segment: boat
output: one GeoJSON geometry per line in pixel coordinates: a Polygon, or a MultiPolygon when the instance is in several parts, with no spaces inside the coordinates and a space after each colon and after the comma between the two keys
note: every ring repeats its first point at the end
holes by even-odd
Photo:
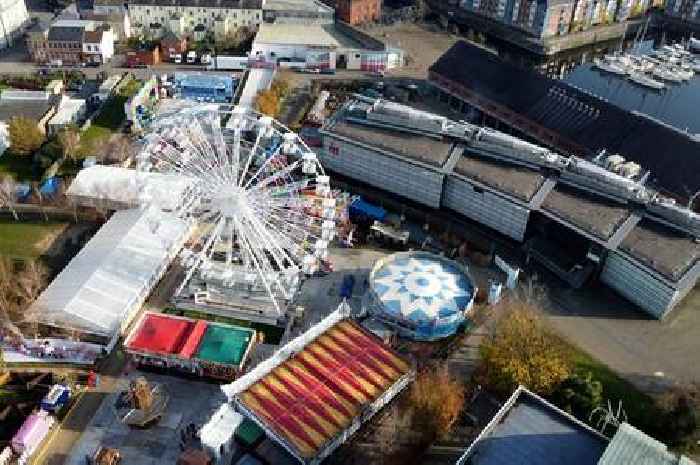
{"type": "Polygon", "coordinates": [[[696,53],[700,53],[700,40],[691,37],[689,40],[688,45],[690,51],[696,53]]]}
{"type": "Polygon", "coordinates": [[[668,70],[677,75],[683,80],[687,80],[686,81],[690,79],[694,76],[694,72],[691,70],[685,70],[680,67],[676,66],[669,66],[668,70]]]}
{"type": "Polygon", "coordinates": [[[633,72],[629,74],[628,78],[632,81],[640,85],[650,88],[658,90],[665,88],[664,84],[649,77],[641,73],[637,72],[633,72]]]}
{"type": "Polygon", "coordinates": [[[626,69],[620,65],[606,60],[594,59],[594,65],[600,70],[619,75],[627,75],[628,73],[626,69]]]}
{"type": "Polygon", "coordinates": [[[678,83],[682,82],[683,80],[679,75],[671,71],[664,67],[660,66],[655,66],[651,71],[651,75],[662,80],[667,81],[678,83]]]}

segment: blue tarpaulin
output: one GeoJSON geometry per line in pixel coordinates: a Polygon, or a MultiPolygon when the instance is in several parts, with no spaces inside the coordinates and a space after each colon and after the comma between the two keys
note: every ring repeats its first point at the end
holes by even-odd
{"type": "Polygon", "coordinates": [[[51,177],[46,180],[42,185],[40,189],[41,194],[51,196],[57,193],[59,188],[60,183],[60,179],[57,177],[51,177]]]}
{"type": "Polygon", "coordinates": [[[349,212],[351,216],[363,216],[373,220],[384,221],[387,214],[386,210],[380,207],[367,202],[358,197],[351,204],[349,208],[349,212]]]}

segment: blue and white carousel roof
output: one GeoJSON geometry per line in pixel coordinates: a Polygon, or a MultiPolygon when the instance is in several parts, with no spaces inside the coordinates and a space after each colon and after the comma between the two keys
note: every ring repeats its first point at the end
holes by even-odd
{"type": "Polygon", "coordinates": [[[468,277],[461,269],[444,259],[427,256],[410,256],[396,258],[387,262],[374,273],[372,284],[374,292],[383,304],[385,312],[418,323],[444,319],[464,311],[472,299],[474,288],[468,277]]]}

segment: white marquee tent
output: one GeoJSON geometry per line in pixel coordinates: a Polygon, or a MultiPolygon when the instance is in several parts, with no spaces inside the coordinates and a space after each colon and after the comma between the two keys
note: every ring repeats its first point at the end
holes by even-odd
{"type": "Polygon", "coordinates": [[[189,230],[187,224],[153,208],[117,211],[111,218],[53,281],[30,308],[30,315],[41,324],[94,336],[108,341],[109,348],[132,319],[179,251],[187,237],[189,230]]]}
{"type": "Polygon", "coordinates": [[[138,207],[143,199],[143,188],[147,186],[154,201],[160,202],[157,206],[164,210],[174,210],[185,197],[189,186],[188,180],[182,176],[157,173],[147,173],[116,166],[95,165],[81,170],[69,187],[67,194],[74,204],[116,210],[138,207]]]}

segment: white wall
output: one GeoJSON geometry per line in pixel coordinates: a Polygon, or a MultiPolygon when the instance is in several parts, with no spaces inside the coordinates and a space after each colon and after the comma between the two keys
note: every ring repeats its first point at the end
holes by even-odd
{"type": "Polygon", "coordinates": [[[29,21],[25,0],[0,0],[0,48],[5,48],[15,43],[16,41],[21,40],[22,29],[29,21]]]}
{"type": "Polygon", "coordinates": [[[131,25],[136,30],[135,24],[141,24],[140,33],[147,33],[149,24],[157,22],[168,28],[170,15],[179,14],[184,18],[184,33],[192,33],[196,25],[201,24],[207,27],[209,31],[214,32],[215,17],[220,15],[232,22],[233,29],[243,26],[257,28],[262,21],[262,9],[211,8],[172,6],[144,5],[130,4],[131,25]]]}

